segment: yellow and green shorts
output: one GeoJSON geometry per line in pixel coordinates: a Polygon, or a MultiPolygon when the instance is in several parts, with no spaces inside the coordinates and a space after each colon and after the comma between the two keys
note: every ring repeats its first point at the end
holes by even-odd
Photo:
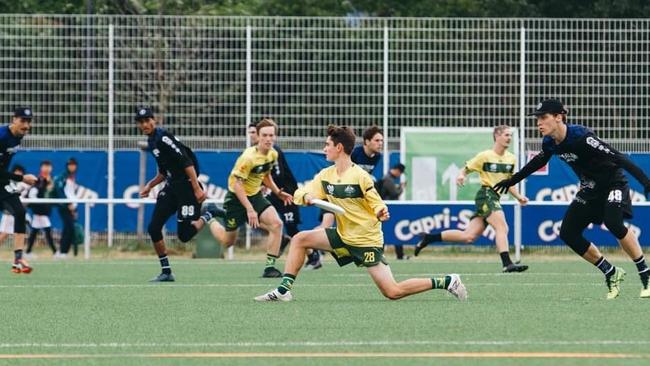
{"type": "Polygon", "coordinates": [[[499,211],[503,211],[502,207],[500,203],[500,195],[494,191],[491,187],[482,186],[475,196],[475,205],[476,209],[475,213],[471,218],[480,217],[484,219],[490,216],[492,212],[499,211]]]}
{"type": "Polygon", "coordinates": [[[379,264],[380,263],[388,264],[383,255],[383,247],[364,247],[354,246],[344,243],[337,231],[336,228],[326,228],[325,230],[330,246],[334,249],[331,253],[334,258],[340,266],[344,266],[348,264],[353,263],[358,266],[371,267],[379,264]]]}

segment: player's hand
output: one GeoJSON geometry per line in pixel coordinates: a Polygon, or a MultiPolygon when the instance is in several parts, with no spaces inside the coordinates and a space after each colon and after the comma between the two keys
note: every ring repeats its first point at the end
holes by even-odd
{"type": "Polygon", "coordinates": [[[247,212],[248,222],[250,227],[254,228],[258,228],[259,226],[259,221],[257,212],[256,212],[253,210],[248,210],[247,212]]]}
{"type": "Polygon", "coordinates": [[[207,196],[207,193],[201,189],[197,189],[199,190],[194,190],[194,194],[196,199],[197,199],[198,203],[201,203],[206,200],[207,196]]]}
{"type": "Polygon", "coordinates": [[[519,198],[518,201],[521,206],[526,206],[529,201],[529,199],[527,197],[523,196],[519,198]]]}
{"type": "Polygon", "coordinates": [[[509,179],[504,179],[498,183],[493,187],[494,191],[500,194],[503,194],[507,192],[510,187],[514,185],[514,183],[509,179]]]}
{"type": "Polygon", "coordinates": [[[312,205],[313,203],[312,201],[313,197],[309,194],[305,194],[303,198],[304,204],[307,205],[312,205]]]}
{"type": "Polygon", "coordinates": [[[293,203],[293,196],[287,192],[281,191],[278,193],[278,197],[283,201],[285,206],[292,205],[293,203]]]}
{"type": "Polygon", "coordinates": [[[37,177],[31,174],[25,174],[27,175],[23,175],[22,180],[25,183],[29,185],[33,185],[37,183],[38,179],[37,177]]]}
{"type": "Polygon", "coordinates": [[[390,215],[387,208],[385,207],[378,212],[377,213],[377,217],[381,222],[387,221],[390,219],[390,215]]]}
{"type": "Polygon", "coordinates": [[[456,179],[456,183],[459,187],[463,187],[465,183],[465,179],[466,179],[465,175],[458,175],[456,179]]]}
{"type": "Polygon", "coordinates": [[[149,196],[151,189],[148,185],[145,185],[141,191],[140,190],[140,194],[139,192],[140,198],[146,198],[149,196]]]}

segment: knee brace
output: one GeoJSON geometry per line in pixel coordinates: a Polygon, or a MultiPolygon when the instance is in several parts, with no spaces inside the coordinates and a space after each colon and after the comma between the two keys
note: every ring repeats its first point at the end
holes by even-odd
{"type": "Polygon", "coordinates": [[[616,211],[618,210],[612,210],[608,209],[605,213],[603,219],[605,225],[612,234],[618,239],[623,239],[627,235],[628,229],[624,224],[622,213],[616,211]]]}
{"type": "Polygon", "coordinates": [[[155,243],[160,241],[163,239],[162,230],[162,225],[156,223],[152,221],[148,226],[148,232],[153,243],[154,242],[155,243]]]}
{"type": "Polygon", "coordinates": [[[560,237],[565,243],[567,245],[579,255],[582,256],[586,253],[591,243],[583,237],[581,230],[575,228],[570,225],[566,225],[563,223],[560,229],[560,237]]]}
{"type": "Polygon", "coordinates": [[[25,209],[21,206],[19,210],[18,208],[14,209],[14,233],[23,234],[27,233],[26,232],[26,224],[25,213],[26,215],[25,209]]]}
{"type": "Polygon", "coordinates": [[[178,223],[178,231],[177,235],[179,240],[184,243],[187,242],[192,239],[197,232],[196,228],[190,223],[192,222],[184,221],[178,223]]]}

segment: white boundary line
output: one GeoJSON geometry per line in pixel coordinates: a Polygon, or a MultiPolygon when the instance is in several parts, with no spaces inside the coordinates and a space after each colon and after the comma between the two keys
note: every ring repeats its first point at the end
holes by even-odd
{"type": "MultiPolygon", "coordinates": [[[[98,289],[102,289],[145,288],[157,290],[164,288],[252,288],[261,287],[263,288],[274,287],[274,283],[244,284],[158,284],[153,283],[151,284],[82,284],[57,285],[51,284],[13,285],[0,285],[0,289],[98,289]]],[[[480,283],[469,283],[470,287],[480,288],[482,286],[517,287],[522,286],[531,287],[558,286],[557,282],[537,282],[515,283],[492,282],[480,283]]],[[[374,288],[377,286],[372,283],[358,284],[306,284],[299,284],[297,288],[339,288],[343,287],[352,288],[363,288],[365,287],[374,288]]],[[[563,282],[562,285],[577,286],[603,286],[603,283],[577,282],[563,282]]]]}

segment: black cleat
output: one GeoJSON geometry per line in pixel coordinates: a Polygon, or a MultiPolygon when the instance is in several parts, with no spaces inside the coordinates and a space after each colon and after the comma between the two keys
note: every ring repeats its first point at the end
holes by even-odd
{"type": "Polygon", "coordinates": [[[264,271],[262,277],[265,278],[280,278],[284,275],[279,270],[274,267],[266,267],[264,271]]]}
{"type": "Polygon", "coordinates": [[[417,257],[422,249],[426,248],[429,244],[430,243],[426,242],[426,235],[427,234],[423,233],[421,235],[420,233],[421,240],[416,244],[414,252],[414,256],[416,256],[417,257]]]}
{"type": "Polygon", "coordinates": [[[522,272],[526,271],[529,267],[527,265],[517,264],[512,263],[505,267],[503,267],[503,272],[506,273],[518,272],[522,272]]]}
{"type": "Polygon", "coordinates": [[[168,273],[170,274],[164,273],[160,273],[159,275],[151,279],[149,282],[173,282],[175,281],[175,277],[173,273],[168,273]]]}
{"type": "Polygon", "coordinates": [[[203,207],[202,211],[203,211],[200,218],[206,223],[210,221],[212,219],[218,217],[224,218],[226,213],[225,210],[224,210],[213,203],[208,203],[203,207]]]}

